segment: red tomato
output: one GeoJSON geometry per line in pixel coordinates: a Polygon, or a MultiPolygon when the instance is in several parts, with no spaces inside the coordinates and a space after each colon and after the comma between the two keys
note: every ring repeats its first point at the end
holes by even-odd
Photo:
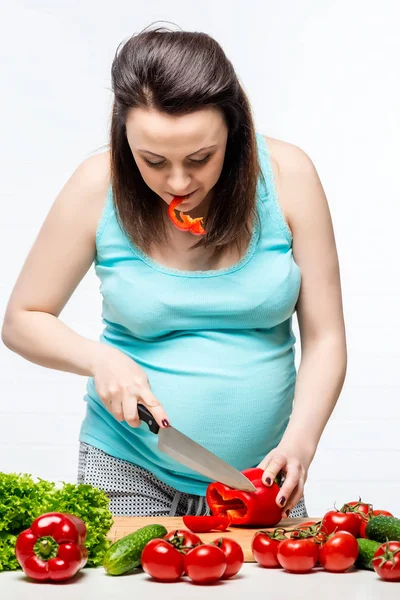
{"type": "Polygon", "coordinates": [[[173,546],[185,552],[189,551],[192,547],[199,543],[203,543],[199,536],[187,530],[183,529],[179,529],[177,530],[173,530],[169,532],[165,535],[163,539],[165,539],[172,543],[173,546]]]}
{"type": "Polygon", "coordinates": [[[373,516],[376,516],[381,515],[394,517],[395,516],[391,513],[385,510],[381,510],[377,509],[378,510],[373,510],[373,516]]]}
{"type": "Polygon", "coordinates": [[[264,567],[273,568],[281,566],[277,558],[277,550],[282,540],[277,539],[273,539],[261,531],[253,535],[252,544],[252,548],[253,556],[257,563],[264,567]]]}
{"type": "Polygon", "coordinates": [[[280,542],[277,553],[277,558],[281,566],[292,573],[303,573],[310,572],[317,562],[319,552],[318,545],[313,538],[306,538],[304,539],[288,539],[280,542]]]}
{"type": "Polygon", "coordinates": [[[366,528],[369,520],[368,518],[362,518],[361,522],[360,529],[358,537],[361,538],[367,538],[366,532],[366,528]]]}
{"type": "Polygon", "coordinates": [[[320,547],[319,554],[319,562],[327,571],[336,572],[343,572],[353,566],[359,554],[359,549],[357,541],[353,535],[346,531],[340,531],[331,537],[320,547]]]}
{"type": "Polygon", "coordinates": [[[326,512],[322,520],[321,530],[329,535],[330,534],[336,531],[347,531],[357,538],[359,535],[361,523],[361,519],[355,512],[344,512],[333,510],[326,512]]]}
{"type": "Polygon", "coordinates": [[[184,555],[184,569],[190,579],[196,583],[205,584],[212,583],[220,579],[224,574],[226,570],[228,562],[223,550],[212,544],[204,544],[194,548],[184,555]]]}
{"type": "Polygon", "coordinates": [[[209,532],[215,530],[221,531],[225,531],[228,527],[231,521],[228,516],[194,516],[186,515],[182,517],[185,526],[193,532],[198,533],[204,533],[209,532]]]}
{"type": "Polygon", "coordinates": [[[400,541],[390,541],[382,544],[376,551],[372,560],[372,564],[376,573],[384,580],[400,582],[400,541]]]}
{"type": "Polygon", "coordinates": [[[169,582],[178,581],[184,572],[184,555],[182,554],[167,541],[161,538],[156,538],[148,542],[144,548],[141,555],[141,564],[144,571],[158,581],[169,582]]]}
{"type": "Polygon", "coordinates": [[[360,513],[367,515],[372,511],[373,507],[373,505],[368,503],[362,502],[361,503],[361,498],[359,501],[355,501],[349,502],[344,505],[341,510],[346,510],[346,507],[350,507],[355,508],[356,506],[356,510],[360,513]]]}
{"type": "Polygon", "coordinates": [[[234,540],[230,538],[224,537],[220,537],[212,542],[221,548],[225,555],[227,560],[227,566],[225,571],[221,579],[227,579],[234,576],[239,572],[243,565],[244,561],[244,554],[242,548],[239,543],[234,540]]]}

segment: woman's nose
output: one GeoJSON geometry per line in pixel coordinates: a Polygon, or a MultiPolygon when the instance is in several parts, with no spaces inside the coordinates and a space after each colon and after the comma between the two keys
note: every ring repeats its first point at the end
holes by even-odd
{"type": "Polygon", "coordinates": [[[183,173],[168,177],[168,189],[172,190],[176,195],[182,196],[191,191],[190,177],[186,176],[183,173]]]}

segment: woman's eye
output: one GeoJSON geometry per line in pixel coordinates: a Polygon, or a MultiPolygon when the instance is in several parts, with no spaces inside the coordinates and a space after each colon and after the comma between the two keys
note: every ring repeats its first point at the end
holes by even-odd
{"type": "MultiPolygon", "coordinates": [[[[145,163],[149,166],[155,168],[159,168],[164,165],[165,161],[161,161],[157,163],[153,163],[144,158],[145,163]]],[[[191,162],[197,164],[202,164],[206,163],[209,159],[211,155],[207,155],[206,157],[200,160],[197,160],[191,159],[190,163],[191,162]]]]}
{"type": "Polygon", "coordinates": [[[158,163],[153,163],[149,161],[145,158],[144,159],[145,163],[149,166],[152,167],[159,167],[164,164],[164,161],[162,161],[158,163]]]}
{"type": "Polygon", "coordinates": [[[201,164],[207,162],[211,155],[207,155],[206,157],[200,160],[193,160],[193,159],[190,161],[198,164],[201,164]]]}

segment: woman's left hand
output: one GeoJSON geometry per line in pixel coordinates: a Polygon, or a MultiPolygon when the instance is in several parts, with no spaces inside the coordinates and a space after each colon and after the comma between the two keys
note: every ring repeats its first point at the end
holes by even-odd
{"type": "Polygon", "coordinates": [[[284,481],[276,499],[278,506],[282,507],[282,518],[287,518],[288,514],[303,496],[304,487],[308,474],[308,470],[315,452],[311,452],[307,449],[298,444],[294,447],[281,442],[277,447],[270,451],[256,467],[264,469],[262,480],[265,485],[271,485],[281,470],[285,477],[284,481]],[[271,483],[266,482],[267,478],[270,478],[271,483]],[[284,498],[283,505],[281,499],[284,498]]]}

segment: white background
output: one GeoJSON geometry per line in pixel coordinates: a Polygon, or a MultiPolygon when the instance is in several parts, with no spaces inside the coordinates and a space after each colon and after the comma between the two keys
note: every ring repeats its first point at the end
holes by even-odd
{"type": "MultiPolygon", "coordinates": [[[[316,165],[330,204],[340,260],[349,356],[348,374],[343,392],[323,434],[306,483],[306,503],[310,516],[320,516],[328,509],[359,497],[400,516],[400,400],[398,374],[400,369],[399,264],[398,256],[400,95],[399,90],[399,6],[397,1],[328,0],[183,2],[172,0],[147,3],[118,0],[99,2],[94,0],[22,1],[3,3],[0,21],[2,68],[1,120],[2,138],[1,151],[0,320],[19,270],[55,197],[80,162],[108,142],[111,101],[110,66],[119,43],[154,22],[210,34],[221,44],[235,68],[252,105],[257,131],[303,147],[316,165]]],[[[0,343],[0,471],[27,472],[50,480],[76,482],[78,435],[84,412],[85,378],[36,366],[13,353],[0,343]]],[[[97,340],[101,329],[101,300],[98,281],[92,267],[59,317],[82,335],[97,340]]]]}

